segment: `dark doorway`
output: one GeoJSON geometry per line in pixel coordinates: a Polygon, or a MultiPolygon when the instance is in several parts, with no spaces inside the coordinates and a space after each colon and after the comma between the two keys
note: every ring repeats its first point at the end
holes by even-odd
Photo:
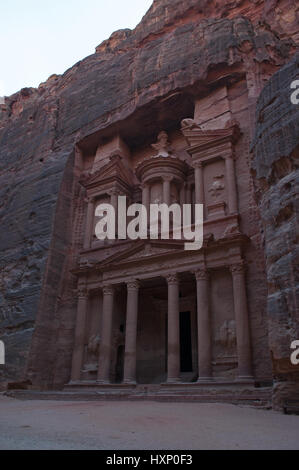
{"type": "Polygon", "coordinates": [[[192,352],[191,329],[191,312],[180,312],[180,356],[181,372],[192,372],[193,368],[192,361],[192,352]]]}
{"type": "Polygon", "coordinates": [[[124,371],[124,363],[125,347],[126,346],[122,345],[118,347],[117,354],[116,370],[116,374],[115,379],[116,383],[122,383],[123,379],[124,371]]]}

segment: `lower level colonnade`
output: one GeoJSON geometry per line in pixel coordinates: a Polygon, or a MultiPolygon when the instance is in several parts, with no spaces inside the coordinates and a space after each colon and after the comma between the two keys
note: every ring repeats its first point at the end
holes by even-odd
{"type": "MultiPolygon", "coordinates": [[[[197,309],[197,332],[198,344],[197,348],[198,360],[198,383],[213,381],[212,362],[212,332],[210,300],[210,273],[205,267],[194,272],[196,283],[197,309]]],[[[246,291],[245,269],[244,262],[230,266],[230,271],[232,276],[234,312],[236,327],[237,355],[238,363],[238,380],[248,380],[252,378],[250,331],[246,291]]],[[[177,383],[181,381],[180,374],[180,277],[178,273],[171,273],[166,276],[168,291],[167,351],[167,383],[177,383]]],[[[137,344],[137,332],[140,284],[139,280],[134,279],[126,283],[127,293],[125,340],[125,349],[123,379],[123,384],[136,384],[137,344]]],[[[111,373],[110,369],[113,350],[112,341],[113,315],[116,289],[114,285],[106,285],[102,287],[103,301],[102,325],[101,329],[98,362],[97,383],[102,384],[109,384],[111,373]]],[[[71,383],[80,383],[83,366],[85,342],[85,330],[88,307],[89,294],[87,289],[80,288],[78,292],[78,301],[75,340],[72,363],[71,383]]]]}

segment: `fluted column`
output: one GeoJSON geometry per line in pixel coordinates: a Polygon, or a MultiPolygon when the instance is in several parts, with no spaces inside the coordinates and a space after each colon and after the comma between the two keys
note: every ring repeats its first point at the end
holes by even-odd
{"type": "Polygon", "coordinates": [[[163,178],[163,203],[168,205],[169,207],[171,204],[171,184],[172,178],[167,176],[166,176],[164,177],[163,178]]]}
{"type": "Polygon", "coordinates": [[[177,274],[171,274],[167,276],[168,290],[168,373],[167,382],[171,383],[180,381],[180,321],[179,298],[179,279],[177,274]]]}
{"type": "Polygon", "coordinates": [[[211,320],[209,302],[209,272],[205,269],[201,269],[195,272],[197,287],[197,313],[198,335],[198,382],[207,381],[212,380],[212,341],[211,320]]]}
{"type": "Polygon", "coordinates": [[[252,378],[251,346],[250,339],[250,331],[248,311],[245,278],[245,266],[243,262],[231,266],[231,270],[233,281],[233,287],[234,305],[236,325],[237,346],[238,360],[238,373],[239,379],[245,379],[252,378]]]}
{"type": "Polygon", "coordinates": [[[237,189],[236,185],[235,168],[235,163],[232,155],[231,157],[229,157],[225,158],[226,172],[228,191],[228,202],[229,212],[230,214],[234,214],[238,212],[238,206],[237,189]]]}
{"type": "Polygon", "coordinates": [[[111,286],[105,286],[103,289],[103,302],[102,321],[102,325],[100,339],[99,357],[98,376],[98,383],[110,383],[110,365],[111,361],[112,341],[112,332],[114,300],[114,288],[111,286]]]}
{"type": "Polygon", "coordinates": [[[92,237],[93,233],[93,226],[95,211],[95,199],[93,198],[89,198],[88,201],[87,213],[85,231],[84,242],[83,246],[86,250],[90,248],[91,246],[92,237]]]}
{"type": "Polygon", "coordinates": [[[127,284],[127,305],[126,328],[125,353],[124,376],[124,383],[136,383],[136,365],[137,359],[136,355],[137,345],[137,332],[138,310],[139,282],[137,281],[132,281],[127,284]]]}
{"type": "Polygon", "coordinates": [[[80,381],[83,364],[84,357],[85,337],[86,326],[86,322],[88,303],[88,290],[84,287],[78,287],[78,297],[77,312],[75,332],[75,337],[73,354],[72,359],[71,381],[76,382],[80,381]]]}

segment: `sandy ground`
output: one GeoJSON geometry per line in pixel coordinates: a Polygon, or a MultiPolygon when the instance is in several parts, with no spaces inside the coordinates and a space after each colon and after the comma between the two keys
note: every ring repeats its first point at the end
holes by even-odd
{"type": "Polygon", "coordinates": [[[66,449],[127,450],[163,450],[266,449],[299,449],[299,416],[287,416],[274,412],[223,404],[209,404],[138,402],[70,402],[48,401],[20,401],[0,396],[0,449],[66,449]]]}

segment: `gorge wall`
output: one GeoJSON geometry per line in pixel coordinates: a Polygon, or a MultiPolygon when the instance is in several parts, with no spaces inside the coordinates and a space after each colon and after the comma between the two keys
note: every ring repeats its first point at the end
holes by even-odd
{"type": "Polygon", "coordinates": [[[252,165],[256,187],[256,193],[259,204],[264,231],[265,253],[267,263],[268,293],[269,343],[273,364],[275,381],[274,386],[273,401],[276,408],[283,408],[286,401],[298,398],[299,394],[299,367],[290,363],[290,344],[299,339],[298,284],[298,187],[299,175],[298,168],[299,146],[299,106],[292,103],[290,98],[291,92],[290,84],[299,78],[299,54],[271,78],[260,96],[257,107],[257,125],[253,148],[254,157],[252,165]]]}
{"type": "MultiPolygon", "coordinates": [[[[37,89],[24,89],[5,100],[0,112],[0,266],[0,339],[4,340],[7,352],[5,369],[0,369],[2,383],[19,381],[28,377],[40,387],[49,388],[61,382],[54,377],[64,375],[56,370],[65,370],[70,359],[74,324],[73,316],[75,280],[69,272],[74,260],[71,229],[76,212],[76,202],[80,196],[77,183],[78,175],[75,157],[77,143],[103,129],[114,133],[119,122],[131,119],[127,127],[133,126],[144,113],[144,108],[169,99],[176,93],[186,89],[192,97],[207,96],[222,84],[243,77],[247,85],[251,135],[248,140],[254,135],[256,102],[264,86],[272,75],[288,62],[295,52],[298,38],[298,8],[295,1],[250,1],[156,0],[136,29],[118,31],[96,48],[96,53],[79,62],[61,76],[53,75],[37,89]],[[61,280],[67,277],[69,281],[66,291],[61,280]],[[57,351],[58,333],[61,350],[57,351]]],[[[273,164],[255,143],[256,161],[266,159],[266,167],[273,164]]],[[[256,162],[256,179],[267,179],[270,175],[259,172],[256,162]]],[[[275,344],[276,324],[270,321],[270,329],[275,344]]],[[[294,148],[284,151],[282,156],[289,156],[294,148]]],[[[284,357],[273,348],[274,357],[284,357]]],[[[260,230],[257,214],[255,232],[260,230]]],[[[278,73],[285,76],[287,68],[278,73]]]]}

